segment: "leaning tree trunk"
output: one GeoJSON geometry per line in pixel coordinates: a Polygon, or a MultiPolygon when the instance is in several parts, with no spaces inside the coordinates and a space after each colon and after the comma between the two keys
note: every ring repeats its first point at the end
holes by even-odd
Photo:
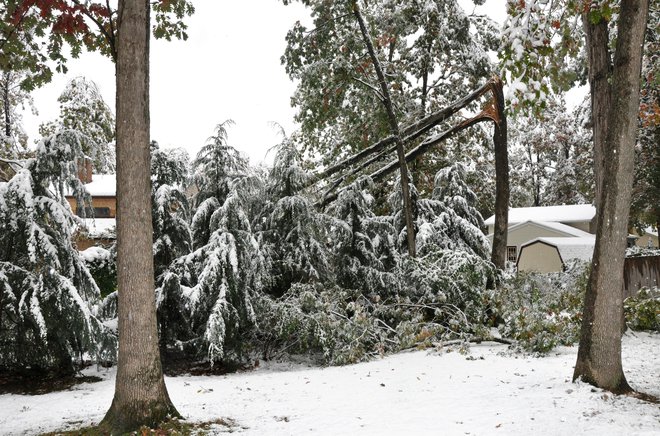
{"type": "Polygon", "coordinates": [[[117,197],[118,203],[117,230],[119,355],[114,398],[111,406],[100,426],[102,430],[117,434],[135,430],[143,425],[153,426],[163,421],[168,415],[179,416],[171,402],[164,382],[158,345],[153,272],[149,136],[149,42],[150,32],[149,15],[150,7],[149,0],[120,0],[118,12],[119,19],[116,72],[117,98],[117,197]]]}
{"type": "Polygon", "coordinates": [[[596,244],[586,296],[577,362],[573,376],[599,387],[617,393],[624,393],[631,390],[623,373],[621,358],[621,337],[623,317],[623,269],[633,176],[634,148],[637,131],[642,50],[648,10],[648,0],[622,0],[611,84],[611,106],[605,109],[598,107],[593,108],[594,116],[602,110],[607,110],[607,132],[602,148],[607,159],[603,159],[604,174],[597,216],[596,244]]]}
{"type": "Polygon", "coordinates": [[[385,107],[391,132],[395,141],[400,170],[403,199],[403,207],[406,229],[408,250],[409,256],[416,257],[416,247],[412,200],[410,195],[409,178],[403,142],[398,121],[394,111],[387,81],[376,53],[365,23],[356,0],[353,0],[353,11],[358,23],[379,81],[382,95],[382,100],[385,107]]]}

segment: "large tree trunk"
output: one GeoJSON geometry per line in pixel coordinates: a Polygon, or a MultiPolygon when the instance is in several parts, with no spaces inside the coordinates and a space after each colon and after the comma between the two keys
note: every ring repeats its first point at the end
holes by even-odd
{"type": "Polygon", "coordinates": [[[406,227],[408,251],[410,256],[415,257],[416,253],[415,228],[414,227],[412,199],[410,194],[409,177],[405,155],[404,146],[397,117],[394,111],[390,95],[388,83],[384,74],[363,18],[356,0],[353,0],[353,7],[354,14],[358,22],[363,38],[376,72],[381,90],[383,103],[387,114],[391,132],[395,140],[396,148],[400,171],[403,200],[403,209],[406,227]]]}
{"type": "Polygon", "coordinates": [[[588,11],[582,15],[585,32],[585,42],[588,65],[588,74],[591,94],[591,99],[594,163],[594,174],[595,186],[594,199],[597,210],[600,202],[604,173],[604,152],[603,148],[608,130],[608,115],[610,107],[611,91],[610,79],[612,72],[611,57],[609,49],[609,43],[608,24],[604,19],[595,24],[591,22],[588,11]]]}
{"type": "MultiPolygon", "coordinates": [[[[574,376],[604,389],[617,393],[624,393],[631,390],[624,376],[621,359],[621,337],[623,317],[623,269],[633,176],[634,146],[637,132],[642,50],[648,10],[648,0],[622,0],[611,84],[611,104],[608,108],[593,107],[594,120],[603,111],[607,112],[607,127],[604,142],[596,145],[595,149],[601,148],[607,158],[602,161],[605,177],[602,177],[601,195],[598,203],[596,244],[586,296],[578,355],[574,376]]],[[[592,65],[594,57],[590,56],[590,68],[602,68],[592,65]]],[[[592,98],[593,105],[605,102],[592,98]]]]}
{"type": "Polygon", "coordinates": [[[116,74],[117,86],[117,215],[118,306],[119,350],[115,392],[112,404],[100,426],[102,430],[118,434],[134,430],[143,425],[154,426],[161,422],[169,415],[179,416],[171,402],[164,382],[158,345],[153,272],[149,136],[149,41],[150,33],[149,16],[150,6],[148,0],[121,0],[119,4],[118,15],[119,19],[116,74]]]}

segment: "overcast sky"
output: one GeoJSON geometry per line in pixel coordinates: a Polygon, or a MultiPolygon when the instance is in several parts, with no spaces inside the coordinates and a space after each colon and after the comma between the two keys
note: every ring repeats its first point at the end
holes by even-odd
{"type": "MultiPolygon", "coordinates": [[[[151,137],[165,147],[185,147],[192,157],[212,134],[216,125],[231,117],[236,123],[229,131],[229,143],[249,156],[253,164],[264,161],[267,150],[281,141],[278,132],[271,126],[271,122],[278,122],[290,134],[295,128],[293,118],[295,111],[290,105],[290,98],[296,86],[289,80],[279,60],[285,49],[285,35],[296,21],[310,22],[309,13],[298,2],[285,7],[280,0],[194,0],[195,14],[187,19],[189,39],[185,41],[151,41],[151,137]]],[[[40,115],[25,114],[25,125],[32,141],[38,138],[37,130],[40,123],[55,119],[59,109],[57,98],[72,77],[83,76],[96,82],[109,106],[114,110],[115,82],[114,67],[110,60],[94,53],[87,53],[68,62],[69,71],[67,75],[57,75],[52,83],[34,92],[33,97],[40,115]]],[[[486,12],[501,23],[505,15],[505,0],[488,0],[480,12],[486,12]]],[[[468,0],[459,1],[469,14],[474,5],[468,0]]]]}

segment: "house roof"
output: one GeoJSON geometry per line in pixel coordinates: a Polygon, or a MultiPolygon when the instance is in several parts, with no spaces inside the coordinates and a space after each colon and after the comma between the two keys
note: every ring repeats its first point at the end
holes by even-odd
{"type": "MultiPolygon", "coordinates": [[[[508,219],[509,225],[527,221],[568,223],[573,222],[588,222],[592,220],[596,213],[595,206],[585,204],[583,205],[572,205],[550,206],[536,207],[514,208],[509,209],[508,219]]],[[[494,215],[484,221],[484,225],[494,225],[495,217],[494,215]]]]}
{"type": "Polygon", "coordinates": [[[99,196],[116,196],[116,174],[104,174],[102,175],[92,175],[92,183],[85,184],[86,189],[92,197],[99,196]]]}
{"type": "Polygon", "coordinates": [[[526,243],[521,246],[521,257],[523,248],[539,242],[556,247],[560,255],[563,263],[570,259],[577,259],[590,261],[592,257],[595,245],[595,238],[593,234],[589,236],[581,237],[540,237],[526,243]]]}
{"type": "Polygon", "coordinates": [[[116,218],[88,218],[82,219],[83,223],[83,230],[89,238],[105,238],[114,239],[116,232],[116,218]]]}
{"type": "MultiPolygon", "coordinates": [[[[92,182],[84,184],[85,189],[87,190],[91,197],[100,197],[109,196],[114,197],[116,194],[116,174],[94,174],[92,177],[92,182]]],[[[70,190],[66,189],[65,193],[67,196],[71,194],[70,190]]]]}
{"type": "MultiPolygon", "coordinates": [[[[563,224],[558,222],[536,221],[529,220],[523,222],[517,223],[513,225],[508,228],[508,233],[512,232],[527,225],[534,225],[542,227],[562,233],[568,237],[588,237],[593,235],[589,233],[571,226],[563,224]]],[[[487,236],[492,242],[493,236],[493,232],[487,236]]]]}

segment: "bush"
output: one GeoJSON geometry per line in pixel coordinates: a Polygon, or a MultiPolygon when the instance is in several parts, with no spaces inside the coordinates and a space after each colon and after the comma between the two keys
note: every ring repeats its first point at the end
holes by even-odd
{"type": "Polygon", "coordinates": [[[474,255],[463,252],[442,251],[422,258],[413,259],[405,258],[397,267],[394,276],[399,278],[399,293],[386,292],[378,293],[357,289],[347,289],[331,284],[295,284],[279,299],[264,295],[260,296],[255,304],[257,324],[252,341],[253,345],[262,352],[265,359],[271,358],[276,353],[302,354],[313,353],[325,364],[339,365],[358,362],[377,356],[413,347],[427,347],[446,340],[468,340],[484,337],[484,290],[488,274],[492,274],[490,263],[474,255]]]}
{"type": "Polygon", "coordinates": [[[627,298],[624,302],[624,309],[627,325],[634,330],[647,330],[660,332],[660,289],[656,287],[651,289],[647,288],[643,288],[634,296],[627,298]]]}
{"type": "Polygon", "coordinates": [[[104,298],[117,290],[116,252],[114,247],[109,250],[98,246],[94,246],[85,250],[80,253],[88,269],[100,291],[101,297],[104,298]]]}
{"type": "Polygon", "coordinates": [[[509,338],[517,341],[522,350],[544,354],[548,352],[558,345],[572,345],[578,341],[582,316],[581,312],[589,274],[589,264],[580,262],[576,262],[568,266],[567,272],[546,274],[532,273],[519,273],[517,277],[509,278],[500,289],[492,292],[491,297],[492,316],[494,323],[499,323],[499,330],[503,337],[509,338]]]}

